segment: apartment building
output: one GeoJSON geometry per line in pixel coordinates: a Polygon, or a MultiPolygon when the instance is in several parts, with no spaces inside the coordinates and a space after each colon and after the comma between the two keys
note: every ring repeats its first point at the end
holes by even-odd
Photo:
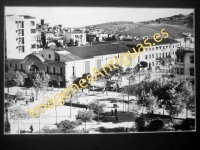
{"type": "Polygon", "coordinates": [[[195,71],[195,67],[194,52],[194,47],[188,47],[182,48],[183,47],[177,49],[179,50],[176,51],[177,59],[177,66],[176,64],[177,70],[177,74],[180,75],[184,75],[189,76],[194,78],[195,74],[194,69],[195,71]]]}
{"type": "Polygon", "coordinates": [[[78,46],[85,45],[86,43],[86,33],[82,32],[74,32],[76,31],[72,32],[74,31],[66,33],[63,35],[63,43],[70,43],[70,39],[71,40],[74,42],[78,42],[78,46]]]}
{"type": "Polygon", "coordinates": [[[34,17],[23,15],[7,15],[6,17],[5,30],[6,44],[7,58],[10,59],[23,59],[29,54],[35,51],[37,51],[37,47],[36,28],[36,18],[34,17]]]}

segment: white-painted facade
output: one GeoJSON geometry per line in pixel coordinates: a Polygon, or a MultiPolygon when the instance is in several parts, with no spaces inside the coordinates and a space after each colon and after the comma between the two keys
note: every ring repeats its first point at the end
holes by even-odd
{"type": "Polygon", "coordinates": [[[37,46],[36,29],[36,19],[33,17],[27,18],[29,17],[13,15],[10,15],[5,17],[6,19],[6,23],[5,27],[6,33],[6,40],[7,54],[7,58],[10,59],[23,59],[29,54],[37,50],[37,46]]]}
{"type": "Polygon", "coordinates": [[[65,33],[63,36],[63,43],[69,43],[71,39],[72,39],[74,43],[77,39],[79,47],[81,45],[85,45],[86,43],[86,33],[78,32],[67,32],[69,33],[65,33]]]}

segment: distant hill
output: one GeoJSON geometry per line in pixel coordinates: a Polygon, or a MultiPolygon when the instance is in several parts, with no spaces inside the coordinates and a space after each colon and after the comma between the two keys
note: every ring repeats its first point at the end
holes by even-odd
{"type": "Polygon", "coordinates": [[[125,31],[131,28],[133,28],[137,26],[137,23],[136,23],[129,21],[118,21],[114,22],[111,22],[94,25],[86,26],[84,27],[99,28],[105,30],[103,31],[108,31],[112,32],[116,31],[120,32],[121,31],[125,31]]]}
{"type": "Polygon", "coordinates": [[[135,28],[132,28],[127,31],[122,32],[119,34],[127,34],[133,36],[141,37],[142,36],[153,36],[156,32],[160,32],[163,29],[165,29],[166,32],[168,32],[172,34],[179,34],[184,32],[188,32],[193,33],[193,29],[185,27],[186,26],[176,25],[160,24],[150,24],[146,25],[142,25],[135,28]]]}
{"type": "Polygon", "coordinates": [[[183,25],[189,28],[193,28],[193,13],[189,13],[191,14],[185,15],[181,14],[168,17],[161,18],[155,19],[155,22],[167,24],[176,25],[183,25]]]}
{"type": "Polygon", "coordinates": [[[185,32],[189,32],[193,34],[193,13],[186,15],[181,14],[163,18],[159,18],[154,20],[139,22],[140,23],[136,23],[129,21],[121,21],[111,22],[93,25],[87,26],[84,27],[89,27],[93,29],[102,29],[108,33],[116,33],[125,35],[129,35],[138,37],[145,36],[152,36],[157,32],[164,28],[166,31],[172,34],[179,34],[185,32]]]}

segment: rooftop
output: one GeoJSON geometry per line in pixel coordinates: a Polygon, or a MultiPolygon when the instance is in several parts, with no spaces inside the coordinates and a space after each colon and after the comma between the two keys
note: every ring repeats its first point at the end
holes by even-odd
{"type": "MultiPolygon", "coordinates": [[[[75,47],[71,47],[63,48],[60,50],[65,50],[71,53],[67,54],[60,54],[66,57],[71,61],[86,59],[94,58],[94,56],[99,56],[112,54],[121,53],[127,52],[129,49],[130,48],[123,44],[102,44],[98,45],[85,46],[75,47]]],[[[57,49],[53,49],[51,50],[55,50],[57,49]]]]}
{"type": "Polygon", "coordinates": [[[36,18],[31,16],[25,15],[19,15],[17,16],[24,17],[24,19],[34,19],[36,18]]]}

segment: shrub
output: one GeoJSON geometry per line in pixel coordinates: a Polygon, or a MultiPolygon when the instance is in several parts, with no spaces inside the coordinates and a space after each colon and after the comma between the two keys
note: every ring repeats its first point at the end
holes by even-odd
{"type": "Polygon", "coordinates": [[[190,130],[194,129],[194,120],[186,119],[182,122],[181,126],[181,130],[190,130]]]}
{"type": "Polygon", "coordinates": [[[173,127],[175,131],[181,130],[181,125],[179,124],[175,124],[171,127],[173,127]]]}
{"type": "Polygon", "coordinates": [[[64,130],[71,130],[75,128],[80,125],[82,124],[80,122],[72,121],[71,122],[68,120],[63,120],[65,121],[61,121],[58,125],[57,123],[57,128],[64,130]]]}
{"type": "Polygon", "coordinates": [[[148,127],[150,131],[157,131],[163,128],[164,125],[162,120],[155,120],[151,121],[148,127]]]}
{"type": "Polygon", "coordinates": [[[135,124],[136,128],[140,130],[141,129],[145,126],[145,121],[143,117],[137,117],[135,120],[135,124]]]}

